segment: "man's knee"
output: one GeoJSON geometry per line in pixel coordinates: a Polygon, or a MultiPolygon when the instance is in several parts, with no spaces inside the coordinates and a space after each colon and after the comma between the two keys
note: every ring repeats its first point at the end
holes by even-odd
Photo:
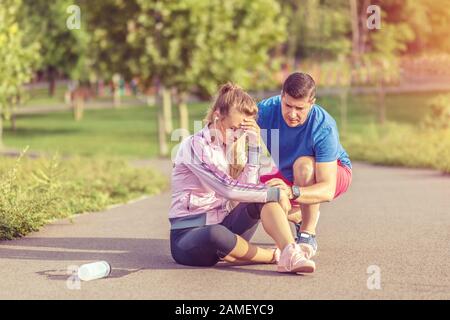
{"type": "Polygon", "coordinates": [[[293,167],[294,177],[294,184],[301,186],[306,186],[311,185],[315,183],[315,161],[314,157],[307,156],[303,156],[298,158],[294,163],[293,167]]]}

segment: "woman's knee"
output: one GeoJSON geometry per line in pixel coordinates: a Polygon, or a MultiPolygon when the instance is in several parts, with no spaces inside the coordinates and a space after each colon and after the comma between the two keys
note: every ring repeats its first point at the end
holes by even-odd
{"type": "MultiPolygon", "coordinates": [[[[264,213],[264,215],[279,216],[286,217],[286,214],[278,202],[268,202],[263,205],[261,213],[265,212],[264,213]]],[[[261,219],[263,219],[263,215],[261,215],[261,219]]]]}
{"type": "Polygon", "coordinates": [[[174,261],[179,264],[187,266],[200,267],[211,267],[217,264],[220,259],[215,250],[208,246],[199,246],[187,249],[185,248],[181,248],[175,244],[171,244],[171,255],[174,261]]]}
{"type": "Polygon", "coordinates": [[[277,202],[268,202],[263,204],[262,211],[278,211],[278,208],[281,208],[280,204],[277,202]]]}
{"type": "Polygon", "coordinates": [[[251,203],[247,205],[247,212],[250,217],[254,219],[260,219],[261,212],[264,205],[264,203],[251,203]]]}
{"type": "Polygon", "coordinates": [[[220,260],[218,256],[216,255],[207,255],[203,254],[200,258],[200,256],[194,256],[187,254],[177,254],[172,253],[172,257],[176,263],[187,266],[200,267],[211,267],[217,264],[220,260]]]}
{"type": "Polygon", "coordinates": [[[226,227],[220,224],[210,225],[207,232],[206,237],[206,241],[220,250],[228,250],[229,248],[233,249],[236,243],[236,235],[226,227]]]}
{"type": "Polygon", "coordinates": [[[199,229],[192,229],[191,231],[183,232],[171,231],[170,243],[171,255],[175,262],[182,265],[198,267],[209,267],[213,266],[219,262],[220,258],[217,253],[217,249],[215,244],[211,242],[212,234],[216,233],[211,231],[210,226],[206,226],[199,229]]]}

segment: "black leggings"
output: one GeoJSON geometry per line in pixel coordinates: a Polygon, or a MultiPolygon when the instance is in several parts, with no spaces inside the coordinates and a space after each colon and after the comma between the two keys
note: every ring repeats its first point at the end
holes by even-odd
{"type": "Polygon", "coordinates": [[[248,242],[256,231],[260,218],[261,211],[264,204],[260,203],[241,203],[229,213],[222,223],[214,225],[208,225],[199,227],[171,230],[170,236],[171,252],[172,256],[177,263],[192,266],[213,266],[222,258],[226,256],[233,250],[236,245],[238,234],[248,242]]]}

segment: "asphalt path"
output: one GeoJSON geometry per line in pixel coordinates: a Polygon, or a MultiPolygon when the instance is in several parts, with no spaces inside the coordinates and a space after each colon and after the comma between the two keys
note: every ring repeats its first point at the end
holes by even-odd
{"type": "MultiPolygon", "coordinates": [[[[355,163],[353,182],[350,190],[340,198],[322,206],[318,232],[319,253],[315,258],[317,269],[314,274],[301,276],[275,273],[275,265],[232,266],[223,262],[213,268],[198,268],[181,266],[174,263],[170,255],[169,242],[169,227],[167,216],[170,200],[169,192],[136,201],[101,212],[78,215],[71,221],[67,219],[54,222],[22,239],[0,242],[0,299],[282,299],[450,299],[450,177],[435,171],[384,167],[355,163]],[[108,278],[87,282],[80,282],[70,273],[80,264],[106,259],[112,265],[112,273],[108,278]]],[[[260,227],[252,242],[267,246],[274,244],[260,227]]],[[[170,173],[170,163],[162,161],[156,164],[162,172],[170,173]]]]}

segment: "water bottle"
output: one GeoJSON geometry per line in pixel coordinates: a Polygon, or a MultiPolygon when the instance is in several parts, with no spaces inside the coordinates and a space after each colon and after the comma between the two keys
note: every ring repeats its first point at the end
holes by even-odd
{"type": "Polygon", "coordinates": [[[98,279],[105,277],[109,275],[111,271],[111,267],[108,262],[104,261],[98,261],[100,262],[96,262],[82,265],[78,270],[78,278],[84,281],[88,281],[98,279]]]}

